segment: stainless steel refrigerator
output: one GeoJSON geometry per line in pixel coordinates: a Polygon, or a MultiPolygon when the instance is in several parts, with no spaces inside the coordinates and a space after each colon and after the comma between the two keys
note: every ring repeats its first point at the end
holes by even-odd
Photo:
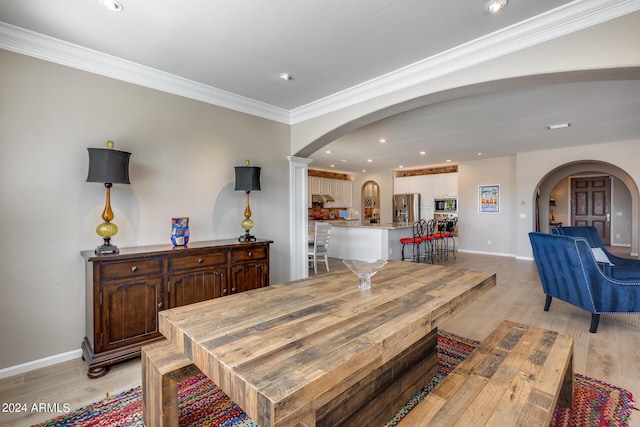
{"type": "Polygon", "coordinates": [[[393,196],[393,222],[412,224],[414,222],[420,220],[420,193],[415,193],[413,194],[397,194],[393,196]]]}

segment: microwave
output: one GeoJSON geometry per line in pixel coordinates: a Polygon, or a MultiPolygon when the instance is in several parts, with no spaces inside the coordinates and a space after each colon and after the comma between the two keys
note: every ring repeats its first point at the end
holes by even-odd
{"type": "Polygon", "coordinates": [[[458,209],[457,204],[457,198],[438,198],[434,200],[434,212],[457,212],[458,209]]]}

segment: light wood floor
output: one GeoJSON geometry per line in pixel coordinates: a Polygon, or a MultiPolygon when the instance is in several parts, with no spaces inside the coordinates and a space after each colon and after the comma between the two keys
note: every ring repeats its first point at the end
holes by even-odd
{"type": "MultiPolygon", "coordinates": [[[[458,253],[456,261],[451,257],[445,264],[497,273],[497,286],[488,291],[443,325],[441,329],[477,340],[482,340],[504,319],[534,325],[574,336],[574,371],[623,387],[632,392],[636,400],[640,401],[640,314],[618,315],[602,315],[597,334],[588,333],[591,314],[554,298],[549,312],[543,312],[544,298],[534,262],[509,258],[463,253],[458,253]]],[[[75,409],[102,399],[108,394],[112,395],[140,385],[141,372],[139,359],[128,361],[112,367],[111,372],[102,378],[91,380],[86,377],[86,365],[81,358],[6,379],[0,380],[0,402],[26,404],[27,413],[12,413],[0,412],[0,426],[27,426],[47,420],[60,414],[49,412],[30,412],[31,406],[34,402],[62,405],[66,403],[75,409]]],[[[640,427],[640,411],[633,411],[630,426],[640,427]]],[[[345,268],[339,260],[332,259],[330,265],[331,269],[345,268]]],[[[613,248],[617,254],[629,257],[629,252],[623,248],[613,248]]],[[[325,272],[324,265],[318,265],[319,274],[325,272]]]]}

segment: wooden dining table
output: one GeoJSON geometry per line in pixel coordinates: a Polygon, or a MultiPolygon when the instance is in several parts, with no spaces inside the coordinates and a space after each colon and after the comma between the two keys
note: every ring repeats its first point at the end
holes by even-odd
{"type": "Polygon", "coordinates": [[[476,297],[497,284],[494,273],[443,266],[391,261],[373,277],[370,290],[359,290],[357,276],[345,269],[301,280],[271,286],[159,312],[159,329],[178,350],[189,358],[260,426],[293,426],[382,425],[435,375],[437,367],[437,326],[455,314],[476,297]]]}

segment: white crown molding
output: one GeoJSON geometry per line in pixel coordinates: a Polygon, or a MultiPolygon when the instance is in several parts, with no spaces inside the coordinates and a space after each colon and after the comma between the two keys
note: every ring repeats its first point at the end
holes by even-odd
{"type": "Polygon", "coordinates": [[[196,100],[275,121],[289,124],[289,114],[287,110],[260,102],[155,69],[54,38],[2,22],[0,22],[0,48],[108,77],[196,100]]]}
{"type": "Polygon", "coordinates": [[[0,21],[0,48],[101,75],[271,120],[287,124],[294,124],[406,88],[479,63],[639,10],[640,0],[576,0],[563,6],[525,21],[436,55],[290,111],[135,63],[5,23],[0,21]]]}
{"type": "Polygon", "coordinates": [[[635,11],[640,10],[640,0],[577,0],[563,6],[451,49],[358,85],[295,109],[291,110],[291,124],[299,123],[347,107],[398,91],[497,57],[613,19],[635,11]]]}

